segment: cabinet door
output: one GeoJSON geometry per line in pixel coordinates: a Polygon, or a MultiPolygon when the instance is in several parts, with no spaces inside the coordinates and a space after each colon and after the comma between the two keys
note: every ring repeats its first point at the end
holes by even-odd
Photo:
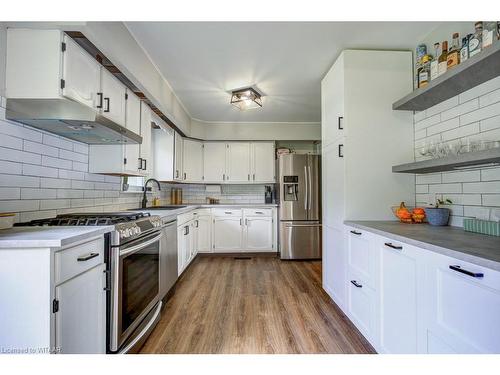
{"type": "Polygon", "coordinates": [[[174,141],[175,133],[171,128],[166,127],[161,129],[152,129],[152,146],[154,165],[154,177],[161,181],[172,181],[174,174],[174,141]]]}
{"type": "Polygon", "coordinates": [[[324,172],[322,175],[322,207],[323,223],[338,228],[342,228],[345,218],[345,204],[346,200],[345,193],[345,175],[344,158],[339,156],[339,152],[343,152],[343,139],[323,147],[321,156],[322,164],[321,168],[324,172]],[[330,193],[335,191],[335,194],[330,193]]]}
{"type": "Polygon", "coordinates": [[[153,164],[151,148],[151,137],[152,129],[151,125],[152,117],[152,112],[149,106],[145,102],[141,102],[140,134],[143,140],[140,146],[140,151],[141,165],[141,171],[145,174],[150,174],[153,169],[153,164]]]}
{"type": "Polygon", "coordinates": [[[500,353],[500,286],[500,272],[475,265],[442,255],[429,253],[426,264],[425,307],[427,314],[425,325],[426,352],[439,354],[444,353],[500,353]]]}
{"type": "Polygon", "coordinates": [[[345,235],[343,230],[324,225],[323,228],[323,256],[322,260],[323,266],[323,287],[339,307],[345,310],[346,302],[346,282],[347,278],[346,263],[346,246],[345,235]]]}
{"type": "Polygon", "coordinates": [[[373,342],[376,332],[376,295],[374,290],[368,286],[366,282],[357,274],[349,269],[348,273],[347,286],[348,297],[347,304],[347,313],[351,320],[364,336],[371,342],[373,342]]]}
{"type": "Polygon", "coordinates": [[[417,249],[405,244],[400,244],[390,240],[380,237],[379,247],[380,257],[380,299],[379,303],[380,343],[381,352],[392,354],[417,354],[417,282],[418,266],[417,249]]]}
{"type": "Polygon", "coordinates": [[[194,220],[196,229],[196,238],[195,242],[196,252],[212,252],[211,236],[212,220],[211,216],[205,215],[203,216],[199,216],[194,220]]]}
{"type": "Polygon", "coordinates": [[[187,224],[178,227],[177,231],[178,247],[178,277],[182,273],[185,267],[187,261],[186,254],[188,245],[188,241],[189,229],[185,229],[189,226],[187,224]]]}
{"type": "Polygon", "coordinates": [[[55,288],[55,295],[59,303],[59,310],[56,314],[56,347],[60,348],[62,353],[84,354],[93,353],[105,353],[106,349],[106,301],[104,264],[101,264],[61,284],[55,288]]]}
{"type": "Polygon", "coordinates": [[[370,287],[374,288],[376,281],[376,252],[377,250],[373,234],[362,230],[350,227],[346,227],[347,243],[347,262],[348,268],[352,269],[356,274],[360,275],[363,279],[370,287]]]}
{"type": "Polygon", "coordinates": [[[245,220],[245,241],[244,250],[252,252],[253,251],[273,251],[273,222],[271,217],[247,217],[245,220]]]}
{"type": "Polygon", "coordinates": [[[205,142],[203,151],[204,179],[205,183],[216,182],[222,182],[225,180],[226,172],[226,143],[220,142],[205,142]]]}
{"type": "Polygon", "coordinates": [[[101,112],[108,119],[120,125],[125,126],[126,108],[126,101],[125,97],[126,91],[126,87],[107,70],[103,67],[101,67],[101,91],[103,95],[103,103],[101,112]]]}
{"type": "Polygon", "coordinates": [[[344,128],[343,118],[342,118],[344,111],[344,58],[342,54],[321,82],[321,112],[322,118],[321,122],[322,142],[324,146],[327,146],[343,135],[344,130],[338,128],[344,128]]]}
{"type": "Polygon", "coordinates": [[[183,139],[182,137],[179,133],[175,132],[174,143],[174,155],[175,153],[174,162],[174,180],[178,181],[182,181],[183,179],[183,139]]]}
{"type": "Polygon", "coordinates": [[[227,144],[228,155],[227,153],[227,167],[226,182],[230,182],[234,183],[238,182],[243,183],[247,183],[251,180],[250,167],[250,144],[243,142],[235,142],[227,144]]]}
{"type": "Polygon", "coordinates": [[[265,183],[271,183],[275,182],[275,151],[274,142],[260,142],[251,144],[251,155],[252,173],[251,178],[252,182],[265,183]]]}
{"type": "Polygon", "coordinates": [[[203,182],[203,146],[202,142],[191,140],[186,138],[183,143],[183,180],[193,182],[203,182]]]}
{"type": "Polygon", "coordinates": [[[141,101],[130,89],[126,89],[127,96],[126,103],[126,128],[131,131],[137,134],[141,134],[141,101]]]}
{"type": "Polygon", "coordinates": [[[66,97],[84,104],[95,109],[100,101],[97,94],[100,86],[100,66],[96,60],[78,45],[68,36],[64,34],[64,42],[66,45],[66,49],[63,53],[63,68],[62,77],[65,82],[62,94],[66,97]]]}
{"type": "Polygon", "coordinates": [[[213,243],[215,251],[224,252],[239,252],[242,248],[242,217],[214,217],[213,227],[214,241],[213,243]]]}

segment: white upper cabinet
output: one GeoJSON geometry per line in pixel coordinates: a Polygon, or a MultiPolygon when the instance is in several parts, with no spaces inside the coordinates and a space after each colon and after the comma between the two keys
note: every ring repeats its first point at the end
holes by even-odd
{"type": "Polygon", "coordinates": [[[154,171],[153,176],[160,181],[173,181],[174,177],[174,143],[175,131],[167,126],[166,125],[160,129],[152,129],[153,154],[154,164],[154,171]]]}
{"type": "Polygon", "coordinates": [[[145,102],[141,102],[141,111],[140,130],[140,134],[142,138],[142,142],[140,146],[140,153],[141,171],[145,174],[150,174],[153,169],[153,164],[151,148],[152,121],[152,117],[153,113],[149,106],[145,102]]]}
{"type": "Polygon", "coordinates": [[[251,170],[252,168],[251,178],[252,182],[265,183],[271,183],[275,182],[275,149],[274,142],[257,142],[251,144],[251,170]]]}
{"type": "Polygon", "coordinates": [[[204,180],[206,183],[215,182],[222,182],[225,180],[226,170],[226,143],[222,142],[205,142],[204,145],[204,180]]]}
{"type": "Polygon", "coordinates": [[[251,181],[250,170],[250,143],[242,142],[233,142],[227,144],[227,155],[226,182],[237,183],[248,183],[251,181]]]}
{"type": "Polygon", "coordinates": [[[141,101],[130,89],[126,89],[126,128],[136,134],[141,134],[141,101]]]}
{"type": "Polygon", "coordinates": [[[102,108],[100,108],[102,115],[114,122],[125,127],[126,95],[126,87],[112,74],[103,67],[101,67],[101,91],[103,98],[102,108]]]}
{"type": "Polygon", "coordinates": [[[183,142],[183,180],[193,182],[203,182],[203,143],[201,142],[189,139],[185,139],[183,142]]]}
{"type": "Polygon", "coordinates": [[[100,71],[101,67],[96,60],[79,46],[68,36],[64,35],[63,39],[64,43],[62,48],[63,52],[63,65],[62,78],[64,81],[62,92],[63,96],[82,103],[90,107],[96,108],[97,105],[101,103],[102,96],[98,94],[100,90],[100,71]]]}
{"type": "Polygon", "coordinates": [[[182,181],[183,179],[183,138],[179,133],[175,132],[174,143],[174,149],[175,153],[174,162],[174,177],[173,175],[174,180],[178,181],[182,181]]]}

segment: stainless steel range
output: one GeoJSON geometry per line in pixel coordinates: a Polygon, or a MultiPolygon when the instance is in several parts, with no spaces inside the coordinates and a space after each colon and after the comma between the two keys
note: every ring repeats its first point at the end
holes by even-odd
{"type": "Polygon", "coordinates": [[[162,237],[162,222],[160,217],[138,212],[118,212],[116,213],[92,213],[59,215],[55,218],[38,220],[17,225],[44,226],[75,226],[114,225],[115,229],[106,239],[107,248],[106,255],[106,262],[108,301],[107,305],[108,353],[130,353],[139,349],[160,318],[161,302],[159,295],[160,245],[162,237]]]}

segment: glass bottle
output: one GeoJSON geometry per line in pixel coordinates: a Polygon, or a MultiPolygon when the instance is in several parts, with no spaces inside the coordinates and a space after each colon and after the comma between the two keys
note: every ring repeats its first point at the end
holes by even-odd
{"type": "Polygon", "coordinates": [[[418,86],[419,88],[424,87],[429,83],[430,79],[430,64],[432,57],[429,55],[424,55],[422,59],[422,64],[421,68],[419,72],[418,81],[418,86]]]}
{"type": "Polygon", "coordinates": [[[442,44],[442,48],[441,53],[438,59],[438,76],[439,76],[445,73],[447,68],[447,60],[448,42],[443,40],[442,44]]]}
{"type": "Polygon", "coordinates": [[[438,42],[434,44],[434,57],[430,64],[430,79],[433,80],[438,77],[438,58],[440,54],[440,43],[438,42]]]}
{"type": "Polygon", "coordinates": [[[475,32],[471,37],[469,40],[469,58],[472,57],[481,51],[482,45],[482,39],[483,23],[480,21],[475,23],[475,32]]]}
{"type": "Polygon", "coordinates": [[[460,51],[458,50],[460,49],[459,44],[459,34],[454,32],[452,41],[452,45],[447,55],[447,69],[449,69],[459,64],[460,63],[459,56],[460,51]]]}
{"type": "Polygon", "coordinates": [[[489,47],[496,41],[497,26],[497,22],[495,21],[489,21],[487,22],[483,22],[482,43],[482,49],[489,47]]]}
{"type": "Polygon", "coordinates": [[[462,45],[460,51],[460,61],[461,63],[468,59],[469,55],[469,52],[468,47],[470,34],[463,38],[462,39],[462,45]]]}

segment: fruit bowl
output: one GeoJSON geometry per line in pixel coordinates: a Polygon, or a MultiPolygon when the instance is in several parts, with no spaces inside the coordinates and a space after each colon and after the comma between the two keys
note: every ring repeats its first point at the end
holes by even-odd
{"type": "Polygon", "coordinates": [[[394,215],[400,222],[409,224],[422,223],[425,221],[425,213],[424,209],[420,207],[408,206],[405,205],[403,201],[399,206],[392,206],[391,209],[394,215]]]}

